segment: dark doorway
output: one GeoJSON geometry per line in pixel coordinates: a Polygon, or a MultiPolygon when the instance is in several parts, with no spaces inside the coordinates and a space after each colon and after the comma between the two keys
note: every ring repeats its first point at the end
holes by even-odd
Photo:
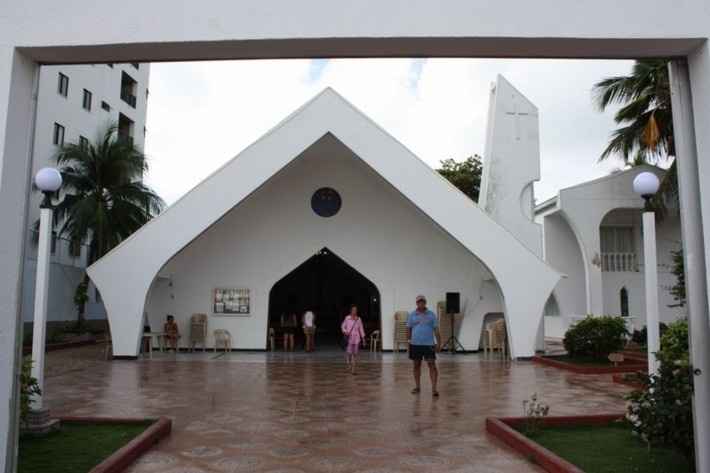
{"type": "MultiPolygon", "coordinates": [[[[280,314],[295,312],[299,319],[306,310],[312,310],[316,316],[316,348],[326,346],[336,346],[341,337],[340,326],[344,317],[348,312],[351,304],[356,304],[363,321],[367,337],[375,330],[380,330],[380,296],[376,286],[356,270],[327,248],[324,248],[276,283],[270,291],[269,304],[269,327],[274,329],[280,335],[280,314]]],[[[300,328],[297,332],[297,345],[303,346],[303,334],[300,328]]]]}

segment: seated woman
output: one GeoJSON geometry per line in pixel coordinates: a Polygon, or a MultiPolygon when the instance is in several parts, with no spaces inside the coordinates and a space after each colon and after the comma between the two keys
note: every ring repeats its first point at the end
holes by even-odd
{"type": "Polygon", "coordinates": [[[172,348],[177,352],[177,343],[180,336],[178,326],[175,322],[173,315],[167,315],[167,320],[164,326],[164,335],[168,349],[172,348]]]}

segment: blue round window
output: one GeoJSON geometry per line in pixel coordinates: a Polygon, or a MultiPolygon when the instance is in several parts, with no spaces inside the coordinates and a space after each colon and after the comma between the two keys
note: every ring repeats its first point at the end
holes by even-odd
{"type": "Polygon", "coordinates": [[[317,190],[313,195],[311,201],[311,205],[314,212],[321,217],[331,217],[337,214],[341,207],[342,201],[338,192],[331,188],[324,187],[317,190]]]}

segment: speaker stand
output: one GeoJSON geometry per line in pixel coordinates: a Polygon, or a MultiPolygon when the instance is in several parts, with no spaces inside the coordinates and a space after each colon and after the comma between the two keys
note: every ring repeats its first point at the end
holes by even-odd
{"type": "Polygon", "coordinates": [[[455,314],[451,313],[447,315],[449,315],[451,320],[451,335],[442,347],[442,351],[449,350],[453,355],[459,350],[464,351],[464,348],[460,342],[455,335],[455,314]]]}

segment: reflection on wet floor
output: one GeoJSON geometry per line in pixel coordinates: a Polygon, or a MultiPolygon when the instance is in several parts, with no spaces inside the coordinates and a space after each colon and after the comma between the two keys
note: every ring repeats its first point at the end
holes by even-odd
{"type": "Polygon", "coordinates": [[[440,399],[431,398],[425,369],[422,394],[411,395],[410,365],[405,354],[363,354],[357,375],[347,373],[342,353],[334,350],[314,353],[155,353],[151,360],[101,362],[97,347],[49,353],[46,398],[53,414],[124,416],[169,416],[174,419],[173,434],[131,467],[130,472],[363,472],[427,472],[444,469],[450,472],[521,472],[541,471],[484,433],[484,419],[490,415],[520,415],[523,400],[536,391],[551,407],[552,415],[623,411],[625,387],[612,383],[609,376],[576,375],[526,362],[503,362],[497,357],[478,355],[440,355],[440,399]]]}

